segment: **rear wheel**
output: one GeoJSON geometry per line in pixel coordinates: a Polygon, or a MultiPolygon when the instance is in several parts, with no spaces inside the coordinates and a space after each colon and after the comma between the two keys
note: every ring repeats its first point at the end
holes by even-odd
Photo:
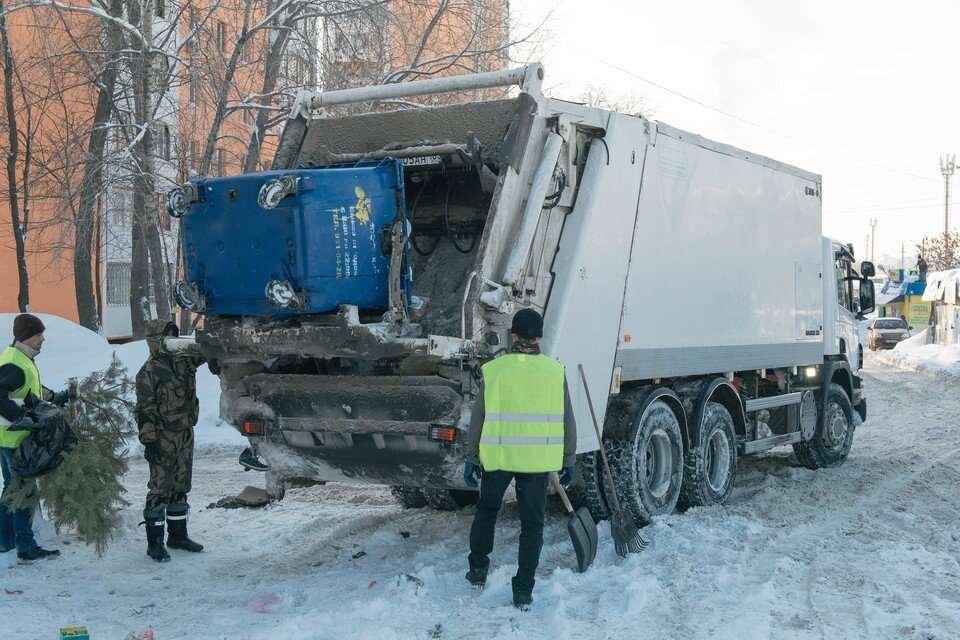
{"type": "Polygon", "coordinates": [[[699,431],[698,442],[692,442],[690,451],[686,454],[684,464],[684,479],[679,501],[681,508],[718,505],[726,501],[732,491],[737,467],[737,449],[736,434],[732,417],[723,405],[713,402],[708,402],[705,408],[703,422],[699,431]]]}
{"type": "Polygon", "coordinates": [[[574,484],[567,492],[573,506],[578,507],[582,506],[586,507],[595,521],[609,519],[610,510],[603,492],[603,484],[601,480],[604,474],[599,451],[593,451],[578,456],[576,466],[580,482],[574,484]]]}
{"type": "Polygon", "coordinates": [[[830,383],[825,391],[824,410],[811,440],[794,444],[794,452],[801,464],[810,469],[831,468],[840,466],[848,456],[852,443],[854,431],[853,408],[849,397],[843,387],[836,383],[830,383]]]}
{"type": "MultiPolygon", "coordinates": [[[[617,440],[607,442],[605,446],[616,488],[616,495],[625,514],[639,525],[648,524],[654,516],[672,512],[676,506],[680,491],[683,473],[682,443],[679,420],[667,403],[657,399],[644,411],[635,437],[631,441],[617,440]]],[[[609,483],[605,481],[604,486],[608,504],[613,508],[609,483]]]]}

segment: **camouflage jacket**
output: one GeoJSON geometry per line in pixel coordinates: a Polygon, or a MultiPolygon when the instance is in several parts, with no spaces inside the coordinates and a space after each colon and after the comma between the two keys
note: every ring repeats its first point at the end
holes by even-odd
{"type": "Polygon", "coordinates": [[[181,430],[193,427],[198,420],[199,404],[196,394],[196,380],[195,375],[197,368],[205,362],[203,356],[196,352],[172,353],[163,346],[161,333],[165,321],[151,321],[147,326],[147,340],[151,354],[136,376],[136,394],[137,398],[135,412],[141,442],[154,440],[158,430],[181,430]]]}

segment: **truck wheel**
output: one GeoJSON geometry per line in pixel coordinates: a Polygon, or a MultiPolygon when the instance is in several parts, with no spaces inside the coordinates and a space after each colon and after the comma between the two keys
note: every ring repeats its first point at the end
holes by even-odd
{"type": "Polygon", "coordinates": [[[602,482],[603,471],[601,464],[599,451],[578,455],[576,467],[580,482],[576,482],[567,492],[572,504],[576,508],[582,506],[586,507],[595,521],[605,520],[609,518],[610,511],[603,493],[602,482]]]}
{"type": "Polygon", "coordinates": [[[793,444],[795,454],[800,463],[808,469],[831,468],[840,466],[847,457],[851,448],[854,431],[853,410],[851,402],[843,387],[836,383],[831,383],[826,390],[825,409],[811,440],[793,444]]]}
{"type": "Polygon", "coordinates": [[[405,509],[422,508],[427,506],[427,500],[422,489],[418,487],[400,486],[391,486],[391,493],[400,505],[405,509]]]}
{"type": "MultiPolygon", "coordinates": [[[[639,525],[648,524],[654,516],[670,513],[674,510],[680,493],[683,473],[682,441],[678,419],[669,406],[663,400],[656,400],[644,411],[636,436],[632,441],[616,440],[608,441],[605,446],[616,488],[616,495],[625,514],[639,525]]],[[[613,507],[609,483],[604,480],[604,488],[608,503],[613,507]]]]}
{"type": "Polygon", "coordinates": [[[434,509],[444,511],[457,511],[468,505],[475,504],[479,496],[477,491],[424,488],[423,492],[427,504],[434,509]]]}
{"type": "Polygon", "coordinates": [[[705,408],[702,426],[699,431],[699,441],[691,444],[691,449],[685,456],[683,482],[678,505],[683,509],[696,506],[710,506],[723,504],[732,492],[737,465],[737,441],[733,420],[728,411],[723,405],[713,402],[708,402],[705,408]]]}

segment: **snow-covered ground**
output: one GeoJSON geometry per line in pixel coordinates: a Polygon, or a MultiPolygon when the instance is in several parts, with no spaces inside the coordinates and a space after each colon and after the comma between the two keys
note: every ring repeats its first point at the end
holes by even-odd
{"type": "MultiPolygon", "coordinates": [[[[16,566],[12,552],[0,557],[0,638],[54,638],[59,627],[84,624],[96,639],[114,639],[152,626],[158,638],[376,639],[437,638],[725,638],[738,639],[876,638],[960,639],[960,397],[957,379],[893,369],[868,351],[865,376],[869,401],[868,422],[857,430],[850,459],[839,469],[811,472],[797,465],[788,448],[741,461],[736,491],[727,505],[664,517],[644,532],[654,546],[624,560],[615,555],[606,522],[600,525],[601,545],[595,566],[577,575],[562,515],[550,514],[533,610],[522,614],[510,606],[509,578],[515,570],[518,530],[515,504],[506,504],[486,592],[471,591],[465,581],[467,536],[473,509],[455,513],[400,509],[384,488],[336,484],[289,490],[285,501],[257,510],[209,509],[207,505],[250,484],[262,485],[262,476],[241,471],[234,452],[207,449],[195,462],[191,533],[208,548],[199,556],[173,551],[173,562],[160,566],[148,560],[139,521],[148,470],[143,460],[134,460],[127,481],[130,502],[123,531],[101,560],[68,534],[42,530],[40,540],[63,550],[63,557],[29,566],[16,566]]],[[[204,406],[204,421],[215,409],[204,406]]]]}
{"type": "Polygon", "coordinates": [[[928,344],[928,330],[925,330],[899,343],[891,350],[878,352],[876,359],[897,368],[943,375],[960,376],[960,345],[950,345],[928,344]]]}

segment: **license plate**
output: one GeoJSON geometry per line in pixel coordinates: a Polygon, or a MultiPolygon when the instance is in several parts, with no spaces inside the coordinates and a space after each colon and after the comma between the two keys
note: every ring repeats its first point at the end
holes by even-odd
{"type": "Polygon", "coordinates": [[[444,164],[441,156],[437,155],[432,155],[430,156],[426,156],[407,158],[402,158],[402,164],[406,166],[427,166],[444,164]]]}

